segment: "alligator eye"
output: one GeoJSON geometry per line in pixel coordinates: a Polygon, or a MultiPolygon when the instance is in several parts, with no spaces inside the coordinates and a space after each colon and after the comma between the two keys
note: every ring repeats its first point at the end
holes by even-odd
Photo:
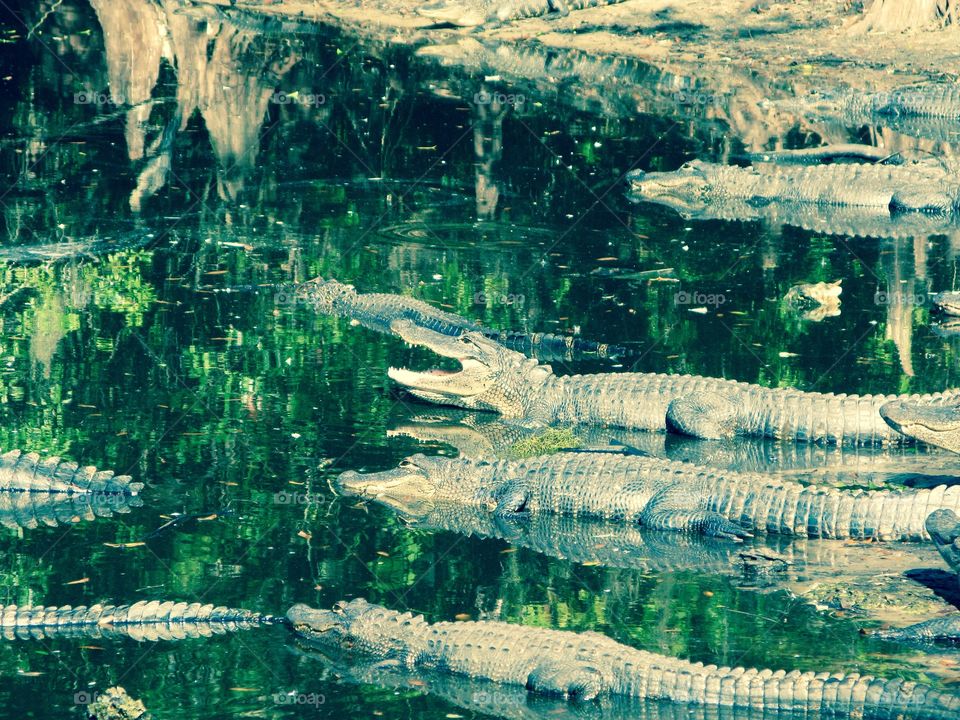
{"type": "Polygon", "coordinates": [[[414,463],[408,459],[405,459],[400,462],[400,467],[403,468],[414,468],[416,467],[415,463],[414,463]]]}

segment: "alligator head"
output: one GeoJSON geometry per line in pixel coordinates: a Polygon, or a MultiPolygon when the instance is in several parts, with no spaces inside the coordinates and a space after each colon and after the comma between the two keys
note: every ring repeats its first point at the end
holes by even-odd
{"type": "Polygon", "coordinates": [[[632,199],[658,203],[671,208],[685,217],[693,217],[705,211],[711,203],[708,194],[713,183],[705,170],[706,164],[700,161],[695,160],[685,164],[675,171],[663,172],[647,172],[640,170],[634,170],[627,174],[632,199]]]}
{"type": "Polygon", "coordinates": [[[390,368],[387,375],[415,396],[430,402],[476,410],[497,411],[505,417],[529,417],[536,414],[539,393],[534,392],[553,374],[551,368],[512,350],[508,349],[476,332],[468,332],[456,337],[448,336],[422,327],[409,320],[401,319],[392,321],[390,330],[409,344],[428,348],[439,355],[459,361],[462,370],[453,372],[437,370],[421,372],[398,368],[390,368]]]}
{"type": "Polygon", "coordinates": [[[954,571],[960,573],[960,518],[951,510],[942,508],[935,511],[928,516],[925,522],[926,529],[943,558],[954,571]]]}
{"type": "Polygon", "coordinates": [[[956,452],[960,453],[960,405],[938,405],[898,400],[884,404],[880,409],[880,415],[891,427],[906,436],[956,452]]]}
{"type": "Polygon", "coordinates": [[[415,617],[408,613],[398,613],[358,598],[348,602],[342,601],[335,604],[331,610],[314,609],[304,604],[296,604],[287,612],[287,619],[296,634],[313,645],[328,649],[350,650],[359,653],[372,654],[385,661],[398,657],[406,648],[405,633],[409,630],[415,631],[424,621],[422,616],[415,617]]]}
{"type": "Polygon", "coordinates": [[[417,454],[403,460],[397,468],[381,472],[363,473],[348,471],[340,475],[337,481],[338,488],[348,494],[372,498],[399,512],[411,516],[421,516],[427,513],[435,502],[452,501],[466,502],[470,504],[479,503],[479,495],[474,491],[479,490],[481,472],[476,472],[473,478],[467,476],[471,468],[480,469],[487,466],[482,463],[463,464],[444,457],[429,457],[422,454],[417,454]]]}

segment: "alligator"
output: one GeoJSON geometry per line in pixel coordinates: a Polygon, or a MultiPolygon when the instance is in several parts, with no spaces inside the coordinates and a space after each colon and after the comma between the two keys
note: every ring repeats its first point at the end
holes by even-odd
{"type": "Polygon", "coordinates": [[[891,427],[908,439],[917,440],[960,454],[960,401],[952,404],[931,403],[920,398],[912,399],[902,398],[889,401],[881,406],[880,415],[891,427]]]}
{"type": "Polygon", "coordinates": [[[418,13],[439,23],[465,27],[496,24],[553,13],[567,16],[571,11],[621,2],[623,0],[438,0],[421,6],[417,9],[418,13]]]}
{"type": "Polygon", "coordinates": [[[316,676],[316,663],[322,666],[321,680],[386,688],[408,698],[413,694],[425,693],[443,700],[461,712],[447,713],[447,717],[461,717],[464,710],[472,716],[504,718],[508,720],[812,720],[806,712],[767,711],[719,706],[694,706],[623,696],[602,696],[588,703],[571,703],[562,698],[548,695],[533,695],[523,686],[506,684],[419,667],[410,668],[401,663],[385,662],[375,657],[360,657],[342,653],[338,650],[301,641],[292,650],[306,666],[302,672],[316,676]]]}
{"type": "Polygon", "coordinates": [[[793,286],[789,289],[784,298],[784,304],[793,310],[798,312],[803,319],[818,322],[828,317],[840,316],[840,297],[842,293],[841,280],[832,282],[806,283],[793,286]]]}
{"type": "Polygon", "coordinates": [[[576,452],[516,460],[481,460],[413,455],[392,470],[361,474],[350,470],[338,476],[337,485],[350,494],[389,499],[410,505],[443,500],[486,509],[500,515],[552,513],[638,524],[647,528],[695,533],[736,540],[751,536],[752,531],[807,537],[885,540],[930,540],[924,522],[928,513],[941,508],[960,510],[960,486],[915,490],[842,490],[803,485],[758,474],[721,471],[692,464],[632,455],[576,452]]]}
{"type": "Polygon", "coordinates": [[[547,333],[528,333],[490,329],[456,314],[440,310],[421,300],[400,295],[384,293],[358,293],[353,286],[319,277],[298,285],[289,291],[284,291],[284,298],[288,294],[321,313],[345,317],[377,332],[390,333],[390,323],[397,319],[405,319],[444,335],[457,337],[468,331],[481,333],[486,337],[515,350],[542,358],[571,359],[585,354],[605,358],[619,357],[626,354],[626,349],[620,346],[592,342],[573,336],[566,336],[547,333]]]}
{"type": "Polygon", "coordinates": [[[0,493],[15,492],[74,495],[137,495],[143,487],[143,483],[132,481],[128,475],[117,476],[111,471],[99,470],[93,466],[82,467],[55,456],[44,458],[35,453],[25,454],[18,449],[0,455],[0,493]]]}
{"type": "Polygon", "coordinates": [[[855,90],[820,93],[776,103],[785,108],[837,118],[848,126],[860,126],[864,124],[885,126],[894,131],[911,136],[952,142],[956,140],[956,120],[960,118],[960,89],[956,84],[927,83],[918,85],[896,88],[892,90],[869,93],[855,90]]]}
{"type": "Polygon", "coordinates": [[[41,526],[54,527],[102,518],[112,517],[114,513],[126,514],[133,508],[143,506],[142,499],[139,495],[90,493],[75,494],[35,492],[0,492],[0,526],[15,529],[33,529],[41,526]]]}
{"type": "Polygon", "coordinates": [[[855,718],[894,716],[955,719],[960,711],[960,695],[896,678],[891,680],[856,674],[773,671],[705,665],[636,649],[596,632],[576,632],[530,627],[498,621],[428,622],[422,616],[397,612],[358,598],[321,611],[298,603],[286,615],[297,635],[305,641],[347,655],[379,659],[383,666],[395,666],[413,671],[434,671],[525,688],[532,692],[583,701],[619,696],[668,701],[689,705],[740,707],[774,711],[805,711],[855,718]]]}
{"type": "MultiPolygon", "coordinates": [[[[919,643],[942,641],[960,642],[960,611],[902,628],[885,629],[876,633],[876,637],[902,642],[919,643]]],[[[926,529],[944,560],[955,572],[960,573],[960,519],[954,511],[947,509],[939,509],[930,514],[926,521],[926,529]]]]}
{"type": "Polygon", "coordinates": [[[663,172],[632,171],[627,174],[631,200],[651,202],[671,208],[689,219],[761,220],[776,225],[788,224],[819,232],[868,237],[897,237],[939,233],[956,227],[960,205],[957,177],[933,161],[906,165],[862,164],[732,166],[693,160],[675,171],[663,172]]]}
{"type": "Polygon", "coordinates": [[[64,637],[127,637],[140,641],[173,640],[219,634],[285,621],[281,618],[252,611],[205,604],[165,601],[141,601],[131,605],[53,606],[28,606],[8,605],[0,607],[0,637],[9,640],[22,640],[64,637]]]}
{"type": "Polygon", "coordinates": [[[698,376],[639,373],[606,373],[557,377],[549,367],[502,346],[473,331],[452,338],[404,319],[391,322],[391,330],[409,344],[427,347],[439,355],[460,361],[460,372],[417,372],[407,369],[389,368],[388,376],[420,400],[469,409],[499,412],[502,416],[531,424],[594,424],[652,431],[671,431],[703,438],[721,438],[741,434],[791,440],[845,444],[868,444],[902,442],[904,437],[884,423],[878,412],[881,406],[895,399],[929,403],[960,402],[960,391],[954,390],[934,394],[901,396],[824,394],[787,388],[771,388],[730,380],[698,376]]]}

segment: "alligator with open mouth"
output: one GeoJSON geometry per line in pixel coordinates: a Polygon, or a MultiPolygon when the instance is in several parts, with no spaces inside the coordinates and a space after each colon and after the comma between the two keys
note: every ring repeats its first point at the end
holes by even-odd
{"type": "Polygon", "coordinates": [[[782,481],[764,475],[715,470],[691,464],[633,455],[580,452],[534,457],[518,461],[412,456],[392,470],[361,474],[350,470],[338,476],[338,485],[348,493],[412,504],[436,501],[459,503],[499,514],[558,514],[638,524],[651,529],[688,532],[737,540],[751,535],[752,531],[806,537],[915,541],[930,540],[924,522],[931,511],[942,508],[960,511],[960,486],[904,491],[823,488],[782,481]]]}
{"type": "Polygon", "coordinates": [[[550,367],[508,349],[474,331],[453,338],[405,319],[392,321],[390,330],[409,344],[425,347],[439,355],[460,362],[459,372],[439,371],[417,372],[409,369],[389,368],[388,375],[414,396],[433,403],[500,413],[504,417],[535,425],[564,424],[592,424],[652,431],[668,430],[703,438],[723,438],[739,434],[791,440],[855,445],[900,442],[905,438],[886,424],[879,414],[880,407],[893,400],[939,404],[960,401],[960,390],[951,390],[935,394],[902,396],[827,394],[784,388],[769,388],[743,382],[698,376],[643,373],[604,373],[588,375],[556,376],[550,367]]]}
{"type": "Polygon", "coordinates": [[[594,342],[575,337],[548,333],[530,333],[490,329],[456,314],[440,310],[425,302],[411,297],[386,293],[358,293],[354,287],[331,279],[317,278],[297,285],[290,291],[294,298],[307,304],[320,313],[345,317],[377,332],[390,333],[390,323],[401,318],[444,335],[456,337],[466,332],[477,332],[512,349],[543,359],[573,359],[584,355],[604,358],[617,357],[626,354],[626,349],[620,346],[594,342]]]}
{"type": "Polygon", "coordinates": [[[933,234],[957,227],[960,210],[960,178],[936,163],[928,161],[901,165],[860,163],[805,166],[797,165],[767,164],[744,167],[693,160],[674,171],[662,172],[631,171],[628,175],[630,199],[658,204],[671,208],[689,219],[762,220],[774,225],[791,225],[824,233],[869,237],[897,237],[933,234]]]}
{"type": "Polygon", "coordinates": [[[695,706],[729,707],[788,712],[799,711],[853,718],[921,718],[954,720],[960,712],[960,695],[897,678],[890,680],[856,674],[761,670],[705,665],[632,648],[597,632],[577,632],[530,627],[498,621],[428,622],[422,617],[357,600],[339,603],[331,610],[314,609],[303,604],[292,607],[286,616],[299,637],[326,650],[380,661],[384,667],[392,665],[412,671],[437,672],[522,687],[532,692],[583,701],[621,696],[666,701],[695,706]]]}
{"type": "Polygon", "coordinates": [[[172,640],[221,634],[284,621],[280,618],[252,611],[208,604],[164,601],[142,601],[130,605],[54,606],[0,606],[0,637],[9,640],[21,639],[25,640],[64,637],[127,637],[140,641],[172,640]]]}

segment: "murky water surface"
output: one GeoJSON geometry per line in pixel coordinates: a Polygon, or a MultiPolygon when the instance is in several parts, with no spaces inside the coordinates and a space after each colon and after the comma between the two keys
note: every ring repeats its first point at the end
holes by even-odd
{"type": "MultiPolygon", "coordinates": [[[[0,131],[0,444],[126,472],[147,483],[142,506],[108,517],[52,527],[14,521],[0,535],[3,602],[55,605],[171,598],[282,612],[296,601],[322,606],[356,595],[438,619],[494,617],[530,625],[601,631],[637,647],[719,664],[875,672],[945,683],[957,678],[956,658],[876,643],[858,632],[870,620],[835,603],[816,606],[782,588],[757,589],[728,570],[708,573],[681,562],[616,565],[526,543],[410,526],[388,510],[333,496],[327,481],[344,469],[386,469],[411,452],[454,452],[442,433],[388,433],[436,411],[401,396],[385,379],[388,365],[430,362],[429,354],[291,301],[275,287],[320,275],[354,283],[362,291],[407,293],[497,327],[569,333],[629,346],[632,355],[621,362],[553,362],[559,372],[629,369],[722,376],[774,386],[857,393],[932,391],[959,384],[952,338],[929,329],[928,292],[953,287],[958,264],[950,237],[868,241],[750,223],[688,221],[667,209],[627,203],[621,178],[629,168],[671,169],[692,156],[716,159],[736,151],[736,142],[707,118],[617,111],[616,98],[576,88],[511,87],[384,43],[362,42],[331,29],[279,26],[271,33],[136,2],[67,1],[27,9],[3,26],[0,131]],[[843,278],[842,313],[817,321],[804,319],[780,301],[793,284],[843,278]]],[[[484,709],[493,716],[564,717],[567,709],[502,692],[394,681],[337,667],[297,646],[281,627],[178,642],[145,643],[104,638],[0,642],[0,715],[53,718],[77,712],[75,694],[121,683],[160,717],[462,717],[484,709]]],[[[602,530],[585,535],[603,546],[602,530]]]]}

